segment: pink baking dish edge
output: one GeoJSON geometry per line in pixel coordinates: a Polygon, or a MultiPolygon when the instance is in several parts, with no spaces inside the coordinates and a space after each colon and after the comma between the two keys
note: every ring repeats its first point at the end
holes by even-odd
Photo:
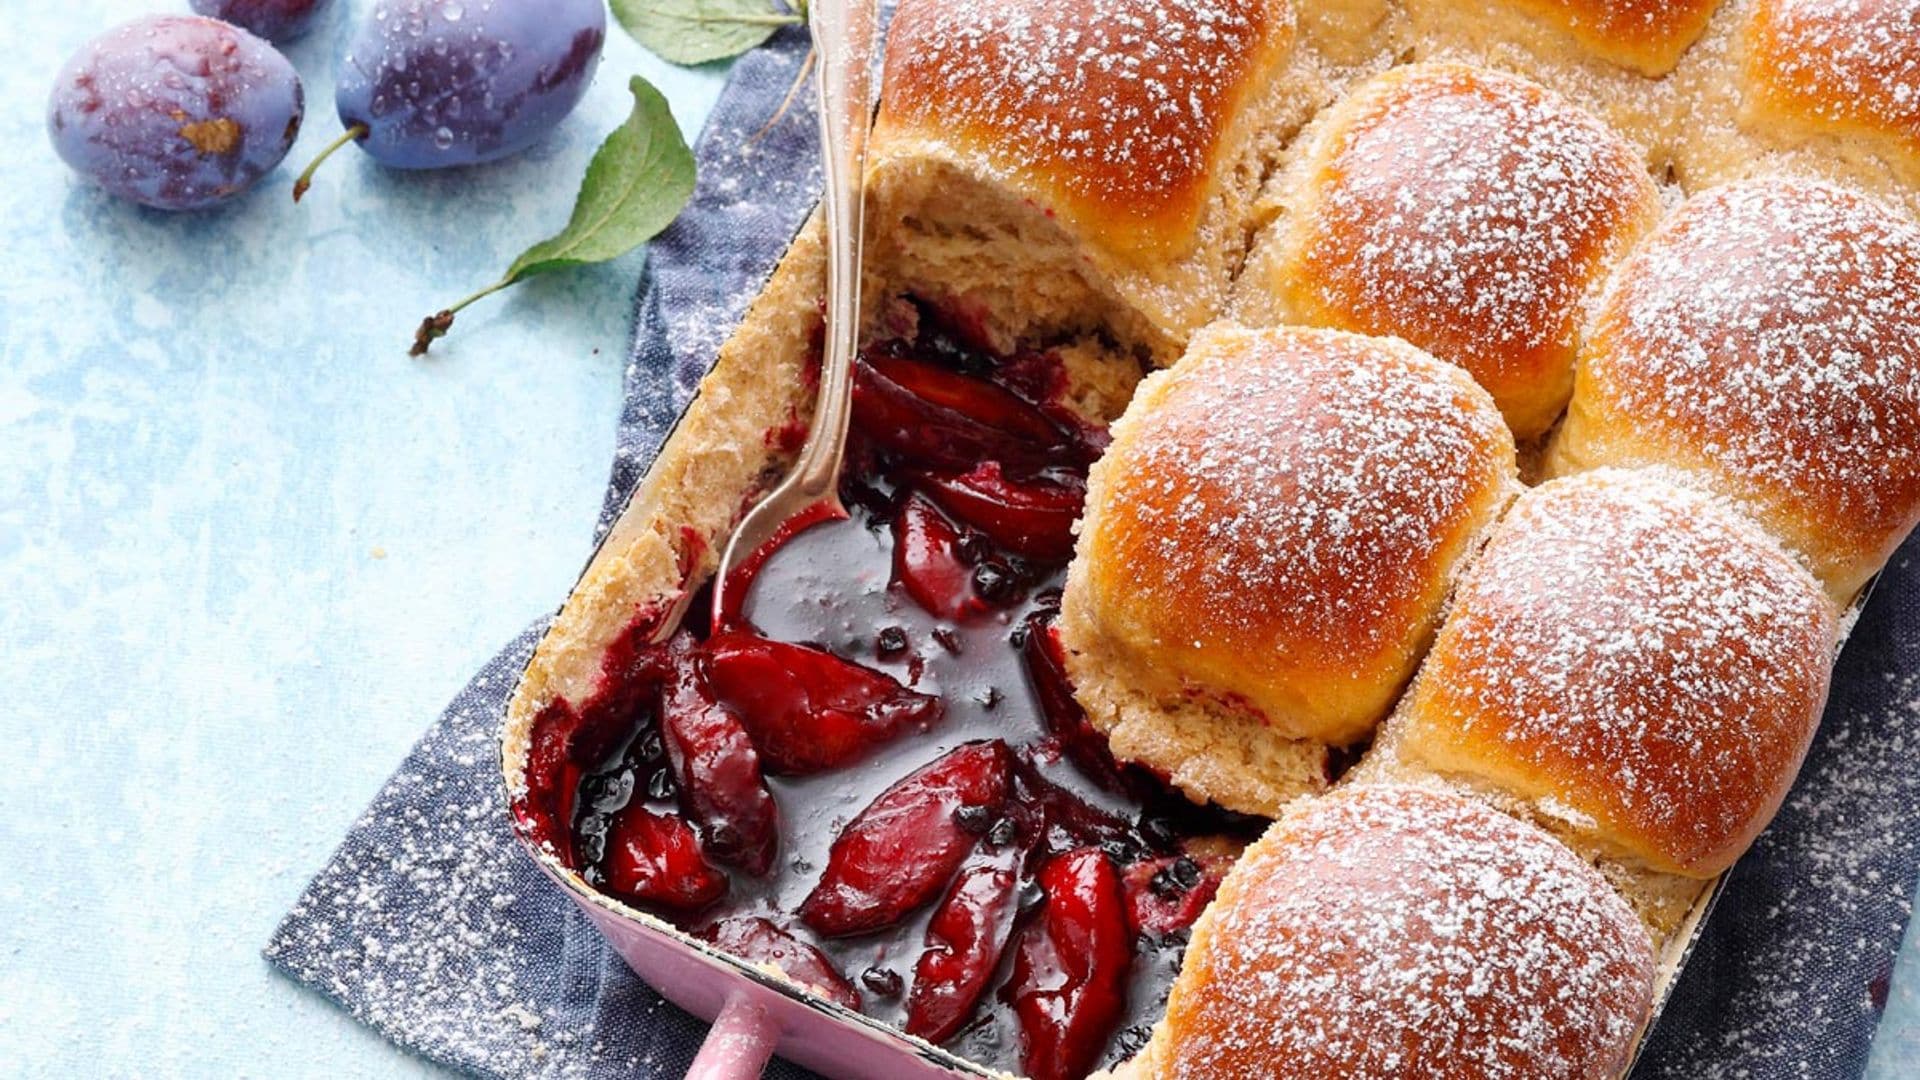
{"type": "Polygon", "coordinates": [[[759,1075],[774,1054],[823,1074],[847,1080],[924,1080],[1005,1076],[814,995],[785,978],[721,952],[663,922],[600,893],[558,862],[551,850],[514,828],[514,834],[534,861],[586,915],[630,968],[667,1000],[713,1025],[687,1075],[690,1080],[748,1080],[759,1075]]]}
{"type": "MultiPolygon", "coordinates": [[[[510,829],[532,859],[584,913],[633,971],[669,1001],[713,1026],[686,1075],[689,1080],[746,1080],[759,1075],[774,1053],[820,1073],[845,1080],[929,1080],[954,1077],[999,1078],[1009,1077],[812,994],[799,985],[711,947],[664,922],[598,892],[560,862],[550,848],[529,838],[507,812],[510,829]]],[[[1680,972],[1696,946],[1727,878],[1723,874],[1697,899],[1683,931],[1668,945],[1654,1002],[1622,1077],[1631,1076],[1649,1034],[1661,1016],[1680,972]]],[[[628,491],[613,526],[601,536],[581,578],[617,538],[644,480],[628,491]]],[[[497,744],[506,807],[514,804],[516,776],[508,774],[504,723],[497,744]]],[[[698,397],[697,391],[670,426],[665,442],[670,440],[698,397]]],[[[1871,582],[1850,608],[1856,616],[1874,587],[1871,582]]]]}
{"type": "MultiPolygon", "coordinates": [[[[825,1075],[846,1080],[949,1080],[954,1077],[1005,1078],[1010,1074],[992,1070],[815,995],[790,980],[718,950],[664,922],[599,892],[562,864],[548,846],[530,839],[514,822],[512,832],[532,860],[576,904],[632,970],[669,1001],[712,1026],[686,1076],[687,1080],[750,1080],[760,1075],[774,1054],[825,1075]]],[[[1655,1001],[1620,1077],[1632,1077],[1648,1034],[1657,1023],[1726,883],[1722,874],[1698,897],[1685,923],[1662,955],[1655,1001]]],[[[509,807],[515,795],[502,753],[501,774],[509,807]]]]}
{"type": "MultiPolygon", "coordinates": [[[[508,767],[505,715],[495,743],[509,829],[534,862],[578,906],[633,971],[670,1002],[713,1026],[686,1077],[702,1080],[745,1080],[759,1075],[773,1054],[839,1080],[934,1080],[939,1077],[1007,1078],[1010,1074],[992,1070],[808,992],[798,984],[718,950],[662,921],[597,891],[559,861],[553,849],[523,833],[512,812],[520,780],[508,767]]],[[[636,497],[646,487],[644,479],[627,491],[613,525],[602,534],[580,577],[584,579],[604,553],[618,543],[636,497]]],[[[700,396],[698,390],[677,415],[661,445],[670,441],[700,396]]]]}

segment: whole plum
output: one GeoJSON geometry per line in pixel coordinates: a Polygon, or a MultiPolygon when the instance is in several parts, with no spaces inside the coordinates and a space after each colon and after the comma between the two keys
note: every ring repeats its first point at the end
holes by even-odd
{"type": "Polygon", "coordinates": [[[316,17],[329,5],[330,0],[191,0],[191,7],[196,13],[230,22],[270,41],[278,43],[294,39],[309,31],[316,17]]]}
{"type": "MultiPolygon", "coordinates": [[[[378,0],[349,48],[337,80],[336,106],[347,133],[320,157],[352,139],[382,164],[405,169],[426,169],[482,163],[515,154],[552,129],[576,106],[597,66],[606,33],[604,0],[378,0]]],[[[319,160],[296,186],[296,198],[319,160]]]]}
{"type": "Polygon", "coordinates": [[[303,113],[303,88],[291,65],[265,41],[238,27],[206,17],[158,15],[138,19],[111,30],[84,45],[61,70],[49,101],[48,128],[57,153],[76,171],[113,194],[162,210],[205,208],[242,192],[281,162],[298,133],[303,113]]]}

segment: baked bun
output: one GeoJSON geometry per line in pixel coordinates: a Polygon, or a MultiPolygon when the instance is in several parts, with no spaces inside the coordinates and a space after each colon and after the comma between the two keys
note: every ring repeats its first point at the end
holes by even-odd
{"type": "MultiPolygon", "coordinates": [[[[1573,39],[1582,48],[1607,61],[1654,77],[1671,70],[1690,45],[1700,36],[1721,0],[1493,0],[1492,7],[1529,15],[1573,39]]],[[[1430,8],[1487,8],[1490,0],[1411,0],[1430,8]]]]}
{"type": "Polygon", "coordinates": [[[1405,49],[1404,0],[1315,0],[1298,6],[1297,14],[1300,45],[1311,50],[1315,58],[1330,65],[1377,69],[1381,57],[1405,49]]]}
{"type": "Polygon", "coordinates": [[[1118,0],[901,0],[888,35],[881,103],[871,143],[871,260],[895,287],[950,309],[1003,351],[1024,339],[1097,331],[1170,364],[1193,330],[1219,313],[1268,152],[1301,124],[1315,103],[1286,70],[1293,52],[1294,18],[1287,0],[1174,0],[1150,5],[1118,0]]]}
{"type": "Polygon", "coordinates": [[[1202,1080],[1356,1077],[1515,1078],[1611,1078],[1620,1075],[1651,1009],[1654,957],[1648,934],[1600,875],[1544,833],[1468,798],[1413,788],[1364,785],[1297,805],[1244,855],[1197,926],[1163,1021],[1132,1075],[1202,1080]]]}
{"type": "Polygon", "coordinates": [[[1808,561],[1837,601],[1846,602],[1880,568],[1920,516],[1920,230],[1863,196],[1816,182],[1776,179],[1738,183],[1691,199],[1619,272],[1584,349],[1573,405],[1549,455],[1549,471],[1564,474],[1602,465],[1668,464],[1690,470],[1739,501],[1808,561]]]}
{"type": "Polygon", "coordinates": [[[1459,64],[1441,63],[1399,67],[1369,82],[1314,123],[1310,148],[1283,179],[1287,210],[1261,242],[1242,287],[1247,311],[1283,321],[1398,336],[1468,370],[1493,395],[1517,438],[1528,441],[1549,430],[1571,393],[1580,321],[1611,266],[1658,218],[1658,196],[1635,151],[1598,119],[1523,78],[1459,64]]]}
{"type": "Polygon", "coordinates": [[[1240,811],[1272,815],[1294,795],[1325,786],[1326,749],[1364,739],[1390,707],[1430,636],[1455,568],[1516,487],[1514,447],[1490,398],[1461,371],[1399,341],[1300,328],[1250,330],[1219,323],[1200,334],[1179,365],[1144,381],[1093,473],[1060,625],[1078,695],[1118,756],[1160,771],[1189,794],[1240,811]]]}
{"type": "Polygon", "coordinates": [[[1514,503],[1462,584],[1413,688],[1390,724],[1392,754],[1440,774],[1523,801],[1558,830],[1660,872],[1707,878],[1728,868],[1771,818],[1796,775],[1824,705],[1837,636],[1834,612],[1812,577],[1757,526],[1715,496],[1675,486],[1658,470],[1604,470],[1536,487],[1514,503]]]}
{"type": "Polygon", "coordinates": [[[1869,141],[1882,156],[1899,159],[1911,175],[1920,173],[1920,0],[1752,0],[1744,28],[1742,75],[1746,89],[1744,122],[1753,129],[1859,137],[1869,141]]]}

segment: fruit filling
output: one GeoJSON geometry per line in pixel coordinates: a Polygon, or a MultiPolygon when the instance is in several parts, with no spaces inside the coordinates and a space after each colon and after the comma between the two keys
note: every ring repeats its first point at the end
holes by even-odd
{"type": "Polygon", "coordinates": [[[1000,358],[970,347],[923,310],[909,335],[868,345],[856,363],[852,433],[841,493],[851,516],[785,532],[744,569],[741,609],[716,617],[700,602],[667,644],[645,645],[655,616],[642,617],[607,659],[599,692],[577,708],[558,701],[536,718],[523,824],[549,839],[589,883],[750,961],[772,963],[816,992],[982,1064],[1047,1080],[1082,1076],[1137,1051],[1163,1007],[1191,927],[1259,822],[1188,803],[1147,772],[1117,763],[1074,700],[1053,623],[1091,463],[1106,437],[1063,404],[1060,361],[1045,351],[1000,358]]]}

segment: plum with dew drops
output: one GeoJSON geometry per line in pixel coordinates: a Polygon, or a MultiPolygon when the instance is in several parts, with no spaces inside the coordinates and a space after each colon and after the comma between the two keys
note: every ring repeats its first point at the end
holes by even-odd
{"type": "Polygon", "coordinates": [[[341,145],[352,140],[380,163],[402,169],[429,169],[489,162],[517,153],[554,128],[577,105],[598,63],[607,30],[604,0],[376,0],[342,60],[335,101],[346,132],[314,162],[296,185],[295,198],[303,193],[315,167],[341,145]]]}
{"type": "Polygon", "coordinates": [[[214,205],[247,189],[281,161],[297,136],[304,110],[302,84],[288,61],[265,41],[240,28],[207,17],[162,15],[137,19],[108,31],[84,45],[60,71],[49,101],[48,128],[55,150],[74,170],[116,196],[164,210],[190,210],[214,205]]]}
{"type": "Polygon", "coordinates": [[[234,24],[270,41],[278,43],[293,40],[309,31],[317,17],[329,6],[330,0],[190,0],[194,12],[234,24]]]}

